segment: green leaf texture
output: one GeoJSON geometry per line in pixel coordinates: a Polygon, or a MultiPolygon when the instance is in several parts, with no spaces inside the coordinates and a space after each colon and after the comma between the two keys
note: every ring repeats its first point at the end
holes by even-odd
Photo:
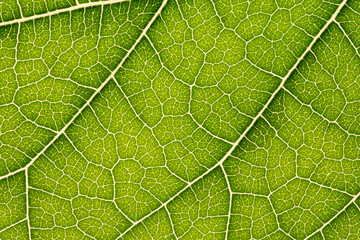
{"type": "Polygon", "coordinates": [[[360,239],[360,2],[355,0],[109,0],[0,0],[0,239],[307,239],[360,239]]]}

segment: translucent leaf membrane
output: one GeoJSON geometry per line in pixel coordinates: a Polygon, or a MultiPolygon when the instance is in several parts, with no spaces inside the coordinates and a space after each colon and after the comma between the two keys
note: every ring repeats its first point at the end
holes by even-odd
{"type": "Polygon", "coordinates": [[[0,2],[0,93],[0,239],[356,239],[360,237],[360,165],[360,103],[358,21],[360,5],[355,1],[255,1],[195,0],[91,2],[85,1],[18,1],[0,2]]]}

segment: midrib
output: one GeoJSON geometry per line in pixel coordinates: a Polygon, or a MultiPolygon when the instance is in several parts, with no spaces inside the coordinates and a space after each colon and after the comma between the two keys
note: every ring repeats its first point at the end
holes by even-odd
{"type": "MultiPolygon", "coordinates": [[[[36,19],[50,16],[55,15],[62,13],[85,8],[89,7],[98,6],[102,6],[110,4],[131,1],[129,0],[108,0],[106,1],[96,2],[84,3],[80,4],[70,7],[56,10],[41,14],[21,18],[3,22],[0,23],[0,27],[17,23],[25,22],[27,21],[36,19]]],[[[21,9],[20,7],[20,12],[22,12],[21,9]]]]}

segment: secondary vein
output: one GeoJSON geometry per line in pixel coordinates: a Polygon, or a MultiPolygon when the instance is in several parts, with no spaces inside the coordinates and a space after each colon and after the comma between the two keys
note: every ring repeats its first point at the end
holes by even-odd
{"type": "Polygon", "coordinates": [[[283,88],[284,84],[289,77],[313,46],[323,33],[328,27],[335,19],[346,2],[346,0],[343,1],[339,6],[332,16],[326,23],[316,36],[315,36],[310,44],[297,61],[284,77],[283,77],[281,82],[277,88],[264,106],[255,117],[247,128],[232,146],[230,149],[219,162],[188,184],[181,190],[176,194],[165,202],[152,212],[135,222],[135,224],[128,228],[124,233],[120,235],[118,239],[125,235],[129,231],[138,223],[142,222],[145,219],[159,210],[170,202],[195,183],[213,170],[219,166],[229,157],[236,147],[246,135],[256,122],[262,115],[263,113],[268,107],[279,91],[283,88]]]}

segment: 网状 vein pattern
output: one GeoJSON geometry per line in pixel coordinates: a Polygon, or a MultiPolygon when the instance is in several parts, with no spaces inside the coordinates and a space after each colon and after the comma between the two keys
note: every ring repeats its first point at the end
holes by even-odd
{"type": "Polygon", "coordinates": [[[356,1],[346,0],[287,2],[276,0],[237,1],[209,0],[182,1],[170,0],[84,2],[79,0],[34,2],[23,0],[2,4],[0,31],[0,78],[6,79],[0,88],[0,190],[4,193],[0,200],[0,211],[5,216],[0,225],[0,238],[21,237],[25,239],[48,238],[135,239],[262,239],[266,238],[305,239],[334,239],[359,237],[360,221],[359,203],[360,181],[359,173],[360,99],[357,93],[360,89],[360,63],[357,19],[360,19],[360,6],[356,1]]]}
{"type": "MultiPolygon", "coordinates": [[[[263,112],[267,109],[269,105],[278,93],[278,92],[282,90],[286,81],[290,76],[313,46],[328,27],[332,23],[333,23],[340,11],[346,3],[346,0],[343,0],[334,13],[318,33],[312,40],[305,50],[292,67],[282,79],[280,83],[276,89],[271,95],[267,102],[254,118],[246,129],[241,135],[233,144],[230,149],[222,158],[222,159],[197,178],[190,182],[180,191],[161,205],[155,211],[157,211],[165,206],[172,201],[188,188],[208,174],[216,168],[222,166],[223,162],[227,159],[253,126],[258,119],[262,117],[263,112]]],[[[139,220],[131,227],[126,230],[119,238],[124,235],[134,227],[135,227],[137,223],[141,222],[145,219],[154,214],[153,212],[145,216],[139,220]]],[[[356,200],[360,193],[359,193],[350,201],[346,205],[343,209],[336,214],[329,222],[334,219],[349,205],[356,200]]],[[[324,226],[309,236],[309,237],[326,226],[325,224],[324,226]]],[[[230,185],[228,185],[229,190],[231,191],[230,185]]],[[[279,75],[273,74],[277,77],[279,75]]]]}

